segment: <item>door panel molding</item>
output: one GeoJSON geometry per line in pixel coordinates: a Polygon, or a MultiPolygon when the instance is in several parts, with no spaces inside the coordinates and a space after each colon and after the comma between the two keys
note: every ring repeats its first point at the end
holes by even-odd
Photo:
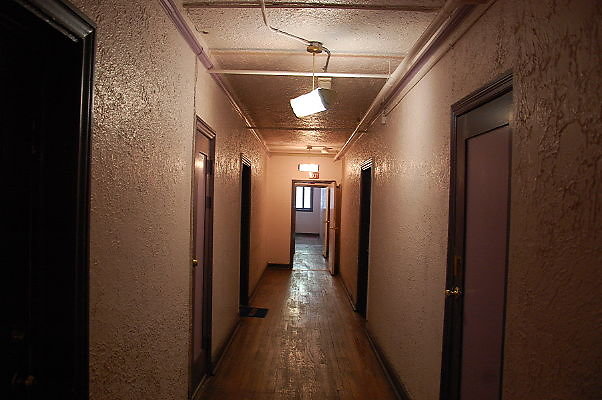
{"type": "MultiPolygon", "coordinates": [[[[496,80],[472,93],[456,103],[451,108],[450,179],[448,243],[445,301],[440,393],[440,400],[458,400],[460,395],[463,299],[464,275],[465,222],[466,154],[467,140],[476,136],[510,124],[512,120],[511,112],[512,72],[507,72],[496,80]],[[495,107],[508,110],[503,117],[492,111],[495,107]],[[466,116],[470,111],[477,111],[471,116],[466,116]],[[458,287],[460,295],[453,291],[458,287]]],[[[506,255],[506,282],[507,280],[507,253],[506,255]]],[[[508,181],[508,194],[512,191],[508,181]]],[[[508,208],[508,231],[510,214],[508,208]]],[[[507,179],[511,179],[510,172],[507,179]]],[[[505,314],[503,318],[505,327],[505,314]]]]}

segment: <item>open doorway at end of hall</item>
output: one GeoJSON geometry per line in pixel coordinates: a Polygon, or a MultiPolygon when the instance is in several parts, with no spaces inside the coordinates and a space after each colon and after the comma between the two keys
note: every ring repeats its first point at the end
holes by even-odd
{"type": "Polygon", "coordinates": [[[293,215],[292,228],[292,250],[291,260],[292,268],[296,270],[327,270],[334,274],[334,269],[336,253],[335,246],[335,239],[336,210],[335,206],[336,184],[331,182],[325,182],[321,184],[317,182],[297,182],[293,187],[292,211],[293,215]]]}

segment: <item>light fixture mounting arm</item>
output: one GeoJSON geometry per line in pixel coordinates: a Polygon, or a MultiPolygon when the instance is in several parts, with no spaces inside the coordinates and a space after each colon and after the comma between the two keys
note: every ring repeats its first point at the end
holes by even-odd
{"type": "Polygon", "coordinates": [[[307,45],[307,51],[314,54],[320,53],[323,51],[327,53],[327,60],[325,65],[322,71],[327,72],[328,67],[331,54],[330,50],[323,45],[322,42],[316,41],[311,41],[301,37],[284,31],[274,27],[270,25],[267,15],[266,9],[265,0],[260,0],[260,3],[262,15],[265,26],[273,32],[283,35],[301,42],[307,45]]]}

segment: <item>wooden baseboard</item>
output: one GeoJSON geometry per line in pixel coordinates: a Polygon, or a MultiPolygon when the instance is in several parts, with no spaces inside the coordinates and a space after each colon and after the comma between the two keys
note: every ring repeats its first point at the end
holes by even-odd
{"type": "Polygon", "coordinates": [[[209,373],[205,375],[191,397],[192,400],[201,400],[203,396],[202,395],[208,382],[210,382],[221,364],[224,357],[231,345],[239,329],[241,323],[241,319],[239,317],[237,321],[231,332],[227,341],[218,352],[218,356],[216,361],[211,364],[209,373]]]}
{"type": "Polygon", "coordinates": [[[211,370],[210,374],[214,376],[221,363],[224,357],[231,345],[239,329],[241,322],[240,316],[238,319],[228,338],[226,342],[222,347],[217,353],[217,357],[216,362],[212,363],[211,370]]]}
{"type": "Polygon", "coordinates": [[[257,290],[261,283],[264,278],[264,277],[269,265],[266,265],[266,266],[263,271],[254,288],[248,300],[249,305],[251,304],[257,292],[257,290]]]}
{"type": "Polygon", "coordinates": [[[291,264],[284,264],[272,263],[268,263],[267,266],[267,268],[274,269],[292,269],[292,268],[291,264]]]}
{"type": "Polygon", "coordinates": [[[336,279],[340,281],[340,283],[344,289],[345,292],[350,304],[353,311],[357,311],[356,305],[353,301],[351,294],[346,285],[345,282],[340,273],[336,275],[336,279]]]}
{"type": "Polygon", "coordinates": [[[393,388],[395,393],[398,400],[412,400],[408,392],[380,347],[366,326],[365,331],[366,335],[375,354],[388,380],[393,388]]]}

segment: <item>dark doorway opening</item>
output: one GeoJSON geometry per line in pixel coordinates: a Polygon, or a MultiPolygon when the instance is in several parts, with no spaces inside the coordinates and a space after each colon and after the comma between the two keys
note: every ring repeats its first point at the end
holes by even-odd
{"type": "Polygon", "coordinates": [[[215,134],[213,130],[197,117],[195,136],[193,182],[193,215],[192,220],[193,232],[192,287],[192,356],[190,397],[193,397],[200,386],[204,377],[211,372],[212,291],[213,207],[214,186],[215,134]]]}
{"type": "Polygon", "coordinates": [[[239,304],[243,306],[248,305],[249,297],[249,279],[250,257],[251,216],[251,181],[252,177],[250,160],[242,159],[241,184],[241,220],[240,243],[240,277],[239,304]]]}
{"type": "Polygon", "coordinates": [[[372,171],[372,162],[366,162],[361,166],[360,189],[360,206],[359,229],[358,258],[357,298],[356,305],[356,311],[365,318],[367,311],[368,278],[370,234],[371,195],[372,171]]]}
{"type": "Polygon", "coordinates": [[[451,176],[449,239],[441,385],[441,400],[458,400],[501,399],[505,315],[509,213],[511,149],[512,77],[507,75],[488,86],[472,94],[452,107],[451,176]]]}
{"type": "Polygon", "coordinates": [[[12,399],[39,399],[43,398],[88,399],[88,303],[89,149],[94,43],[94,25],[75,10],[59,1],[40,1],[4,1],[0,3],[0,116],[3,198],[2,237],[4,241],[5,286],[7,291],[8,336],[7,373],[4,392],[12,399]]]}

